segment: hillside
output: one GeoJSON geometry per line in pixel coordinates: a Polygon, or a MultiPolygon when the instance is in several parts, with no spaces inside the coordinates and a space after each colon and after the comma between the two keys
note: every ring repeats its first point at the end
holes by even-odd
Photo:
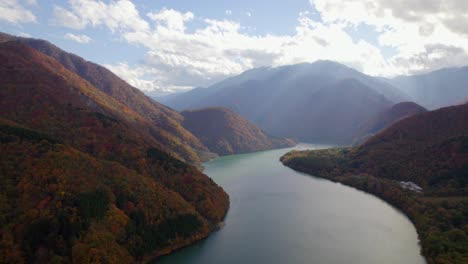
{"type": "Polygon", "coordinates": [[[2,156],[0,163],[1,172],[0,215],[1,232],[0,263],[46,263],[50,261],[65,263],[84,263],[92,260],[96,262],[127,263],[152,255],[156,252],[167,252],[173,248],[185,245],[206,236],[212,228],[211,224],[202,216],[184,199],[153,179],[141,175],[115,162],[100,160],[56,141],[40,133],[4,121],[0,123],[0,149],[2,156]]]}
{"type": "Polygon", "coordinates": [[[184,117],[183,126],[199,138],[202,142],[210,151],[222,155],[226,155],[250,152],[269,149],[294,146],[296,143],[291,140],[276,138],[268,136],[260,129],[245,119],[226,108],[204,108],[204,109],[185,111],[181,113],[184,117]]]}
{"type": "Polygon", "coordinates": [[[23,44],[53,58],[58,62],[66,69],[74,73],[101,91],[110,96],[115,100],[140,116],[151,128],[151,132],[166,149],[176,156],[190,162],[197,163],[201,161],[197,155],[199,151],[206,151],[206,149],[199,140],[181,126],[182,116],[177,112],[167,107],[156,102],[142,93],[141,91],[131,86],[107,69],[94,63],[87,61],[80,57],[62,50],[49,42],[37,39],[17,37],[2,33],[0,33],[0,42],[13,41],[23,44]]]}
{"type": "Polygon", "coordinates": [[[399,76],[392,79],[388,80],[389,83],[398,88],[409,96],[411,100],[431,110],[439,108],[458,104],[468,99],[468,67],[462,67],[458,68],[447,68],[427,73],[408,76],[399,76]]]}
{"type": "Polygon", "coordinates": [[[361,123],[371,118],[371,114],[379,112],[396,102],[405,101],[405,96],[399,90],[386,83],[340,64],[328,61],[319,61],[311,64],[307,63],[273,68],[261,68],[248,71],[207,88],[198,88],[183,94],[167,98],[164,103],[176,109],[182,110],[218,106],[228,108],[248,119],[269,134],[276,136],[294,138],[304,141],[312,142],[317,140],[323,142],[345,144],[351,143],[353,133],[361,123]]]}
{"type": "Polygon", "coordinates": [[[181,142],[173,142],[162,136],[162,130],[140,113],[94,86],[52,58],[30,47],[14,41],[0,43],[0,77],[2,89],[0,89],[0,111],[2,120],[2,186],[10,186],[1,192],[2,249],[16,254],[0,254],[15,263],[30,262],[44,260],[63,259],[67,262],[81,262],[73,252],[87,252],[84,256],[95,254],[108,259],[143,259],[169,252],[208,235],[224,217],[229,205],[228,195],[209,178],[194,167],[183,162],[178,157],[184,156],[181,142]],[[106,255],[102,255],[95,245],[109,240],[104,246],[106,255]],[[101,208],[93,208],[94,203],[101,208]]]}
{"type": "Polygon", "coordinates": [[[384,110],[376,115],[368,121],[363,124],[359,129],[355,137],[355,143],[362,143],[371,136],[376,134],[382,130],[390,126],[398,121],[407,117],[426,112],[427,110],[415,103],[411,102],[404,102],[393,105],[389,108],[384,110]]]}
{"type": "Polygon", "coordinates": [[[422,253],[430,263],[466,263],[468,259],[468,200],[467,196],[468,188],[468,104],[422,113],[403,119],[370,139],[358,147],[347,149],[335,149],[315,151],[291,152],[282,157],[281,161],[291,168],[317,176],[344,183],[374,194],[403,210],[415,224],[422,243],[422,253]],[[417,191],[401,181],[414,183],[423,188],[421,192],[417,191]]]}

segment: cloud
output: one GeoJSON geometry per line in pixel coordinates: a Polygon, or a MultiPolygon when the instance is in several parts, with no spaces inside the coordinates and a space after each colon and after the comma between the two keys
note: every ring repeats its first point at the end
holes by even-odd
{"type": "Polygon", "coordinates": [[[165,26],[168,30],[174,31],[178,31],[183,32],[185,29],[185,22],[192,20],[194,16],[192,12],[181,13],[172,9],[165,9],[165,8],[160,11],[156,13],[149,13],[147,14],[149,18],[161,25],[165,26]]]}
{"type": "Polygon", "coordinates": [[[410,69],[414,72],[424,72],[428,69],[438,69],[446,67],[451,67],[455,65],[465,65],[468,60],[468,55],[464,49],[456,46],[441,44],[433,44],[429,45],[426,45],[422,51],[405,56],[397,56],[392,59],[393,64],[397,65],[402,68],[406,68],[410,69]]]}
{"type": "Polygon", "coordinates": [[[141,18],[138,11],[132,2],[128,0],[111,1],[107,4],[101,1],[85,0],[69,0],[68,2],[70,7],[69,9],[58,6],[54,6],[55,24],[65,27],[77,29],[82,29],[88,26],[97,27],[104,26],[113,32],[118,31],[122,32],[141,31],[149,30],[148,22],[141,18]]]}
{"type": "Polygon", "coordinates": [[[225,14],[229,16],[232,15],[232,10],[225,10],[225,14]]]}
{"type": "Polygon", "coordinates": [[[0,21],[2,20],[11,23],[19,24],[20,23],[24,23],[37,22],[34,14],[23,6],[16,0],[0,0],[0,21]]]}
{"type": "Polygon", "coordinates": [[[397,50],[397,54],[388,60],[389,64],[395,69],[394,73],[414,73],[431,70],[447,66],[458,66],[465,63],[452,54],[455,48],[459,56],[466,57],[468,52],[468,1],[464,0],[366,0],[315,0],[311,2],[320,14],[324,22],[330,24],[340,24],[346,26],[356,27],[363,24],[374,26],[377,33],[379,44],[383,46],[391,47],[397,50]],[[433,59],[441,56],[446,57],[435,60],[433,59]],[[434,61],[444,62],[438,65],[434,61]]]}
{"type": "MultiPolygon", "coordinates": [[[[341,27],[334,25],[323,25],[308,18],[306,12],[299,17],[295,35],[290,36],[286,35],[267,35],[259,36],[243,33],[240,23],[229,20],[223,20],[203,19],[204,25],[193,32],[186,32],[186,23],[197,18],[191,13],[181,13],[175,10],[162,9],[159,12],[148,14],[156,23],[153,31],[127,33],[123,36],[128,42],[141,45],[149,50],[139,67],[156,70],[152,76],[147,69],[146,76],[153,79],[154,87],[172,87],[203,86],[209,85],[224,78],[241,72],[254,67],[267,66],[276,66],[304,62],[310,62],[320,59],[330,59],[339,61],[365,70],[369,73],[379,73],[379,70],[385,68],[385,62],[378,49],[365,41],[354,41],[341,27]],[[160,73],[164,78],[155,75],[160,73]],[[366,62],[365,66],[360,64],[366,62]]],[[[120,75],[136,84],[135,78],[142,78],[143,74],[130,78],[120,75]]]]}
{"type": "Polygon", "coordinates": [[[22,32],[17,35],[20,37],[29,38],[33,37],[29,34],[24,32],[22,32]]]}
{"type": "Polygon", "coordinates": [[[114,65],[103,65],[107,68],[119,76],[133,86],[138,88],[144,91],[158,91],[159,95],[163,95],[179,91],[188,90],[192,88],[192,86],[161,85],[161,83],[164,83],[165,77],[164,73],[158,71],[157,69],[145,67],[131,67],[125,62],[114,65]],[[158,78],[151,80],[147,80],[145,77],[150,74],[158,78]]]}
{"type": "Polygon", "coordinates": [[[64,37],[65,39],[74,41],[82,44],[86,44],[91,42],[92,40],[93,39],[88,36],[83,34],[81,35],[76,35],[71,33],[67,33],[64,37]]]}

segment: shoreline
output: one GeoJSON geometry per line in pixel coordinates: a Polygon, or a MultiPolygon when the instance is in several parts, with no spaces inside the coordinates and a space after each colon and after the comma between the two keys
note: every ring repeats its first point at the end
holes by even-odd
{"type": "Polygon", "coordinates": [[[357,169],[350,165],[352,160],[347,155],[349,149],[328,149],[324,150],[291,151],[279,158],[283,165],[296,171],[316,177],[325,179],[345,185],[375,196],[401,211],[413,224],[418,235],[420,254],[425,260],[427,264],[467,263],[468,259],[465,233],[468,227],[463,221],[463,214],[466,210],[468,203],[467,197],[454,194],[438,194],[431,190],[424,192],[417,192],[413,190],[403,188],[398,180],[375,176],[364,172],[366,169],[357,169]]]}
{"type": "MultiPolygon", "coordinates": [[[[282,162],[284,166],[285,166],[299,172],[307,174],[309,176],[316,177],[332,181],[332,182],[339,183],[374,196],[382,200],[390,205],[402,213],[413,225],[418,235],[418,243],[420,250],[420,255],[425,258],[426,263],[430,263],[427,258],[423,253],[423,249],[421,241],[421,235],[414,218],[401,206],[393,201],[388,197],[379,194],[367,188],[364,188],[360,185],[351,181],[353,180],[348,180],[337,178],[324,177],[315,174],[313,175],[305,169],[303,169],[296,167],[290,166],[282,162]]],[[[389,185],[387,184],[395,185],[392,183],[385,183],[374,177],[374,180],[380,181],[380,185],[381,184],[389,185]]]]}

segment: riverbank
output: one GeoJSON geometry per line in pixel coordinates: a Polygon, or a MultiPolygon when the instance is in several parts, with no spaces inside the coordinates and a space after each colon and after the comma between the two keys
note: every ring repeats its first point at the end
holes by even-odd
{"type": "Polygon", "coordinates": [[[219,231],[224,225],[224,219],[227,215],[229,208],[226,212],[222,221],[210,226],[209,230],[205,232],[192,236],[189,240],[176,239],[173,244],[159,251],[155,254],[151,256],[148,256],[141,260],[141,263],[157,263],[161,258],[182,250],[186,248],[194,245],[201,242],[202,240],[206,239],[215,232],[219,231]]]}
{"type": "Polygon", "coordinates": [[[353,159],[353,149],[342,148],[337,149],[298,151],[289,152],[280,158],[281,162],[286,166],[298,171],[344,184],[375,195],[396,207],[406,214],[416,227],[421,243],[421,252],[429,264],[436,263],[468,263],[468,240],[466,235],[468,228],[466,217],[468,199],[464,196],[450,196],[438,195],[434,192],[417,192],[408,189],[402,188],[397,180],[379,177],[365,172],[363,168],[357,169],[353,159]]]}

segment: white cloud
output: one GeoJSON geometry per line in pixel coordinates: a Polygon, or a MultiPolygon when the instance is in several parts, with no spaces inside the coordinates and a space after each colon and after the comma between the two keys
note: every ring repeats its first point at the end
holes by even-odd
{"type": "Polygon", "coordinates": [[[56,5],[54,9],[56,23],[61,26],[77,29],[82,29],[88,26],[96,27],[105,26],[113,32],[116,31],[124,32],[135,31],[144,31],[149,29],[148,22],[141,18],[136,8],[132,2],[128,0],[123,0],[111,1],[107,4],[101,1],[85,0],[70,0],[68,1],[70,8],[68,9],[56,5]]]}
{"type": "Polygon", "coordinates": [[[70,33],[67,33],[64,37],[65,39],[74,41],[82,44],[86,44],[91,42],[92,40],[93,39],[88,36],[83,34],[79,35],[78,33],[78,35],[70,33]]]}
{"type": "Polygon", "coordinates": [[[162,25],[169,30],[174,31],[184,31],[185,29],[184,23],[193,19],[194,17],[193,13],[189,12],[183,13],[183,14],[179,12],[172,9],[165,9],[165,8],[160,11],[156,13],[149,13],[147,14],[149,18],[158,23],[158,25],[162,25]]]}
{"type": "Polygon", "coordinates": [[[16,0],[0,0],[0,19],[8,22],[17,24],[22,23],[36,22],[36,17],[31,11],[27,9],[16,0]]]}
{"type": "Polygon", "coordinates": [[[232,10],[225,10],[225,14],[229,16],[232,15],[232,10]]]}
{"type": "Polygon", "coordinates": [[[248,11],[245,13],[248,17],[251,17],[252,15],[252,13],[248,11]]]}

